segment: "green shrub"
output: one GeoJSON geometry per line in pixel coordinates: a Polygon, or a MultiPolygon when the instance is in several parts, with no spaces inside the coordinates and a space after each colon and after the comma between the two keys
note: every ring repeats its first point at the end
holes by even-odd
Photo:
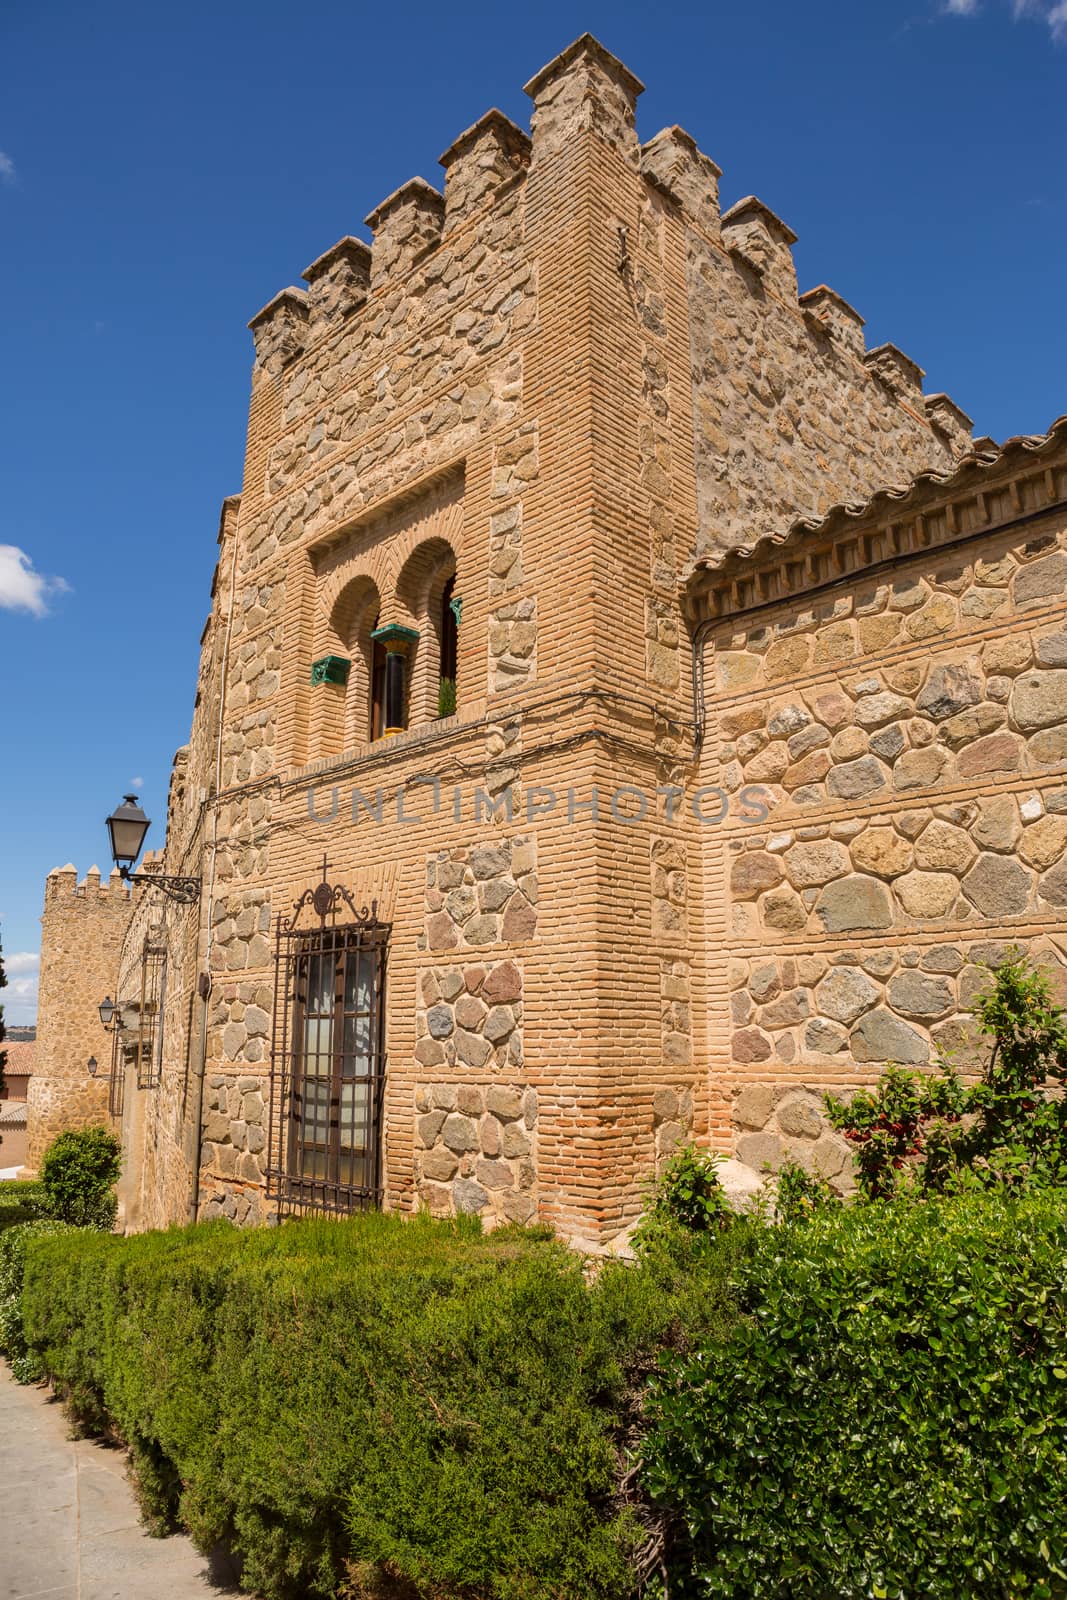
{"type": "Polygon", "coordinates": [[[906,1176],[916,1172],[921,1188],[936,1186],[927,1180],[928,1157],[931,1146],[937,1153],[929,1178],[944,1170],[943,1154],[950,1126],[959,1122],[968,1104],[967,1090],[948,1065],[931,1072],[913,1072],[892,1063],[885,1068],[874,1091],[860,1090],[846,1100],[829,1095],[824,1098],[828,1119],[855,1147],[855,1173],[861,1193],[868,1199],[888,1199],[900,1189],[906,1176]]]}
{"type": "Polygon", "coordinates": [[[47,1207],[43,1186],[37,1180],[0,1180],[0,1231],[32,1221],[46,1213],[47,1207]]]}
{"type": "Polygon", "coordinates": [[[953,1600],[1061,1600],[1067,1593],[1067,1391],[1067,1195],[1048,1190],[1020,1199],[995,1191],[910,1203],[875,1204],[816,1211],[799,1229],[767,1230],[741,1272],[743,1300],[751,1315],[725,1338],[714,1338],[667,1364],[650,1403],[653,1427],[644,1449],[646,1482],[658,1503],[674,1513],[684,1536],[675,1552],[671,1596],[742,1600],[854,1600],[864,1597],[953,1600]]]}
{"type": "Polygon", "coordinates": [[[107,1229],[113,1227],[116,1211],[116,1197],[114,1189],[121,1168],[121,1147],[116,1137],[103,1126],[63,1132],[52,1142],[42,1158],[40,1178],[48,1214],[73,1225],[107,1229]]]}
{"type": "Polygon", "coordinates": [[[828,1118],[856,1147],[856,1178],[867,1199],[887,1198],[909,1183],[934,1193],[973,1184],[1010,1186],[1067,1185],[1067,1080],[1067,1019],[1052,1001],[1049,977],[1016,951],[991,972],[991,985],[972,1006],[980,1031],[993,1042],[980,1083],[966,1088],[947,1064],[934,1073],[910,1072],[898,1066],[887,1067],[874,1091],[861,1091],[844,1100],[829,1094],[825,1101],[828,1118]],[[1049,1082],[1059,1093],[1046,1092],[1049,1082]]]}
{"type": "Polygon", "coordinates": [[[346,1221],[308,1221],[244,1233],[222,1222],[123,1239],[85,1232],[34,1242],[28,1252],[22,1310],[32,1349],[87,1423],[113,1428],[129,1443],[147,1514],[159,1527],[182,1521],[204,1550],[227,1538],[243,1563],[243,1583],[269,1597],[336,1593],[453,1596],[468,1600],[619,1600],[633,1589],[632,1556],[645,1534],[617,1493],[621,1440],[636,1423],[643,1383],[657,1346],[722,1326],[732,1313],[726,1283],[748,1239],[743,1228],[694,1244],[686,1261],[653,1253],[640,1268],[606,1265],[589,1284],[580,1258],[541,1232],[513,1230],[483,1236],[475,1225],[373,1215],[346,1221]]]}
{"type": "Polygon", "coordinates": [[[790,1225],[805,1221],[819,1210],[840,1205],[841,1201],[829,1180],[819,1173],[810,1172],[791,1159],[783,1162],[776,1175],[774,1210],[776,1220],[785,1225],[790,1225]]]}
{"type": "Polygon", "coordinates": [[[33,1216],[31,1220],[8,1226],[0,1235],[0,1352],[9,1359],[14,1377],[21,1383],[33,1382],[44,1374],[40,1358],[29,1351],[24,1335],[22,1312],[22,1295],[26,1248],[31,1239],[68,1230],[66,1224],[33,1216]]]}
{"type": "Polygon", "coordinates": [[[45,1198],[44,1188],[39,1179],[0,1179],[0,1205],[12,1204],[43,1205],[45,1198]]]}
{"type": "Polygon", "coordinates": [[[717,1170],[719,1157],[692,1144],[677,1147],[658,1177],[649,1185],[646,1195],[646,1209],[634,1233],[634,1245],[641,1255],[664,1247],[685,1247],[680,1235],[713,1233],[723,1230],[735,1220],[726,1198],[717,1170]]]}

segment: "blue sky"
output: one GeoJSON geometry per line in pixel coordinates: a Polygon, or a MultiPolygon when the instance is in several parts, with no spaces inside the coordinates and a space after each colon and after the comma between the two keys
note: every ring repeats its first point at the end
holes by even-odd
{"type": "Polygon", "coordinates": [[[136,779],[160,845],[170,758],[188,734],[200,628],[206,615],[220,500],[239,488],[251,352],[247,318],[343,233],[364,233],[362,216],[414,173],[439,181],[438,154],[491,104],[527,123],[523,82],[578,33],[591,29],[649,85],[638,106],[641,137],[678,122],[723,166],[723,204],[756,192],[795,228],[801,288],[826,280],[866,315],[871,345],[890,338],[927,369],[927,389],[948,391],[994,437],[1042,430],[1067,407],[1063,277],[1067,246],[1067,0],[753,0],[695,4],[381,5],[186,0],[180,5],[1,0],[0,27],[0,709],[4,777],[0,789],[0,930],[8,963],[7,1020],[32,1019],[44,874],[58,864],[108,867],[102,818],[136,779]]]}

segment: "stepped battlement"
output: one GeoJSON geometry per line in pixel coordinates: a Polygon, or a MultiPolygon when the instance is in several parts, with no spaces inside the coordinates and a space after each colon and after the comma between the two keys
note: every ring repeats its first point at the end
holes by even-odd
{"type": "Polygon", "coordinates": [[[863,336],[864,319],[835,291],[824,284],[800,294],[792,253],[798,235],[765,202],[749,194],[721,213],[719,199],[720,168],[681,127],[672,125],[641,145],[636,131],[636,101],[645,86],[624,64],[591,35],[584,34],[553,59],[524,86],[534,105],[529,134],[494,107],[458,136],[438,159],[446,174],[443,193],[420,176],[413,177],[379,202],[364,218],[372,242],[348,234],[322,254],[302,273],[309,289],[289,287],[276,294],[249,322],[256,345],[255,375],[277,375],[341,323],[358,316],[395,282],[419,271],[457,228],[466,224],[541,161],[549,160],[583,133],[591,132],[638,170],[648,185],[677,206],[686,219],[728,256],[754,297],[772,297],[802,319],[820,353],[864,364],[871,378],[925,419],[955,456],[970,446],[970,420],[946,395],[922,396],[922,368],[891,343],[867,352],[863,336]]]}
{"type": "Polygon", "coordinates": [[[71,899],[94,901],[101,899],[129,903],[133,892],[130,885],[123,879],[117,867],[113,868],[107,879],[102,879],[99,868],[94,864],[79,882],[77,869],[72,863],[50,870],[46,880],[46,901],[57,901],[71,899]]]}

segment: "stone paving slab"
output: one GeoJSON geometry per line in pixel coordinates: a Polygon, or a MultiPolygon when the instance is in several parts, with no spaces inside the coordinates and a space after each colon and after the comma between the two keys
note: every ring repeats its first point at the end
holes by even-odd
{"type": "Polygon", "coordinates": [[[44,1388],[17,1386],[5,1364],[0,1361],[0,1600],[200,1600],[238,1593],[212,1582],[207,1561],[183,1535],[154,1540],[143,1531],[132,1492],[126,1479],[124,1453],[88,1440],[72,1440],[61,1409],[44,1388]]]}

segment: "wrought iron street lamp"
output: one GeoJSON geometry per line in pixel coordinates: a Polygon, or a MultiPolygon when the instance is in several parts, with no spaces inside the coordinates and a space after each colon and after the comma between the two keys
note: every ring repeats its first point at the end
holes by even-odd
{"type": "Polygon", "coordinates": [[[106,819],[112,856],[121,873],[125,877],[141,853],[145,837],[151,823],[137,802],[137,795],[126,795],[121,805],[106,819]]]}
{"type": "Polygon", "coordinates": [[[98,1010],[101,1022],[105,1029],[110,1029],[112,1022],[120,1008],[108,995],[98,1006],[98,1010]]]}
{"type": "MultiPolygon", "coordinates": [[[[106,820],[113,859],[124,881],[151,885],[159,888],[170,898],[187,905],[196,903],[201,893],[202,881],[199,877],[167,875],[153,872],[134,873],[131,869],[141,852],[146,834],[151,824],[140,806],[136,795],[125,795],[122,803],[106,820]]],[[[100,1014],[103,1021],[103,1006],[100,1014]]]]}

